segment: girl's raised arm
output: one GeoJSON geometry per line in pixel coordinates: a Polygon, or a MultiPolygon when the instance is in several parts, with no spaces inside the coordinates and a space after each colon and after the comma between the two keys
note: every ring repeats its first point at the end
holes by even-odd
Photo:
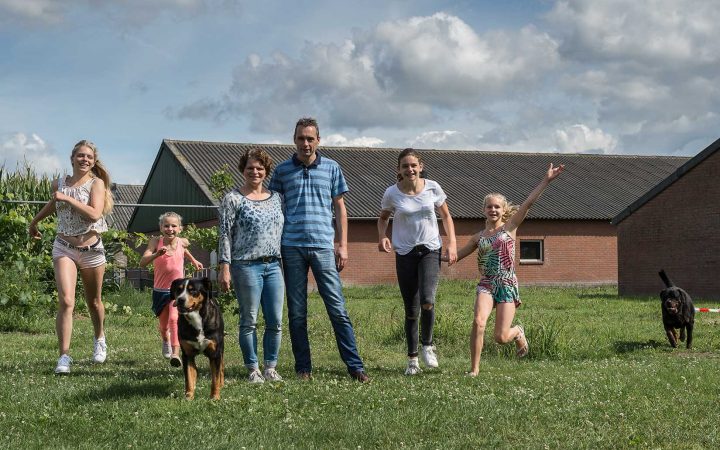
{"type": "Polygon", "coordinates": [[[555,168],[551,162],[545,176],[535,189],[531,192],[527,198],[519,207],[516,213],[510,218],[505,226],[506,231],[511,232],[518,228],[519,226],[524,220],[530,208],[541,195],[551,181],[558,177],[564,170],[564,165],[561,164],[555,168]]]}

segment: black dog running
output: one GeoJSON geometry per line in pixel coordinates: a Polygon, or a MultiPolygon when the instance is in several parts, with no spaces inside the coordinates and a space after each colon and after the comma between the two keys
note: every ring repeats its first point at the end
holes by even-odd
{"type": "Polygon", "coordinates": [[[672,347],[677,349],[678,343],[677,329],[680,329],[679,341],[686,341],[686,348],[690,350],[692,343],[692,337],[694,322],[695,309],[690,296],[686,291],[676,286],[668,277],[664,270],[660,270],[659,274],[666,286],[660,293],[662,312],[662,318],[667,337],[672,347]]]}

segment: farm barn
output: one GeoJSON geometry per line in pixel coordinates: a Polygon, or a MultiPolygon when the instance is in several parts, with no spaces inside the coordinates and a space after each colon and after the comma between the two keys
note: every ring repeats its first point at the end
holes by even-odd
{"type": "MultiPolygon", "coordinates": [[[[448,204],[455,222],[458,244],[462,244],[483,225],[483,197],[490,192],[503,192],[511,202],[520,203],[540,180],[550,162],[568,166],[561,179],[550,186],[533,208],[518,234],[518,275],[525,284],[565,285],[570,284],[615,284],[618,280],[616,228],[609,222],[624,208],[687,162],[688,158],[661,156],[634,156],[578,154],[525,153],[433,150],[419,150],[424,159],[427,177],[439,182],[448,195],[448,204]]],[[[349,266],[340,274],[345,284],[362,285],[395,282],[394,255],[378,253],[376,223],[381,198],[386,187],[395,182],[395,170],[400,149],[385,148],[321,147],[318,152],[341,163],[350,188],[346,198],[349,221],[349,266]]],[[[264,148],[278,163],[294,154],[294,146],[261,144],[163,140],[138,203],[161,204],[215,205],[219,201],[213,198],[209,188],[210,176],[227,164],[236,184],[241,184],[242,176],[236,165],[243,152],[250,148],[264,148]]],[[[130,231],[157,232],[157,218],[165,209],[161,207],[142,207],[134,210],[128,225],[130,231]]],[[[210,227],[218,222],[213,208],[176,208],[186,222],[210,227]]],[[[443,268],[443,276],[456,279],[474,279],[477,275],[476,263],[471,257],[458,264],[443,268]]]]}

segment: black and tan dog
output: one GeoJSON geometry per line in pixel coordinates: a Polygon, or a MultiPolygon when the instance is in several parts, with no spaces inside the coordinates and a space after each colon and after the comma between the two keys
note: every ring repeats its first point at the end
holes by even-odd
{"type": "Polygon", "coordinates": [[[677,329],[680,329],[679,341],[686,341],[686,348],[690,349],[692,344],[695,310],[692,300],[688,293],[684,290],[676,286],[668,277],[664,270],[660,270],[659,275],[667,287],[660,292],[663,324],[670,344],[675,349],[678,345],[678,340],[677,329]]]}
{"type": "Polygon", "coordinates": [[[194,358],[199,354],[203,354],[209,358],[209,362],[211,378],[211,398],[220,399],[220,389],[224,384],[224,324],[221,311],[215,299],[211,298],[211,284],[208,278],[196,279],[185,278],[174,280],[171,286],[171,295],[175,300],[179,315],[178,320],[178,332],[182,354],[182,360],[185,382],[185,397],[193,400],[197,376],[197,368],[194,358]]]}

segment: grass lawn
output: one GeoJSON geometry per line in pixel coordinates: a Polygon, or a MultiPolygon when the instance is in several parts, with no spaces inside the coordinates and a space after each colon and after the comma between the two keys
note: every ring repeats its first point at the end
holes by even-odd
{"type": "MultiPolygon", "coordinates": [[[[248,385],[237,342],[237,317],[226,310],[226,384],[220,402],[210,401],[207,359],[201,359],[196,401],[183,400],[183,376],[162,358],[148,293],[107,294],[105,301],[119,306],[107,315],[108,361],[102,365],[91,364],[92,330],[90,320],[80,312],[76,320],[72,344],[73,370],[67,377],[52,374],[57,356],[53,317],[42,320],[43,333],[2,333],[0,360],[0,445],[6,448],[252,448],[475,448],[479,447],[528,448],[638,447],[645,448],[719,448],[718,422],[720,402],[720,314],[697,313],[693,350],[670,349],[662,329],[659,298],[619,298],[613,288],[521,288],[524,304],[515,317],[524,325],[531,345],[528,359],[516,360],[512,347],[498,347],[486,339],[480,376],[471,379],[463,374],[469,367],[468,336],[472,318],[473,282],[442,282],[438,293],[436,335],[440,369],[426,370],[416,377],[404,377],[405,357],[402,304],[397,287],[347,288],[348,307],[371,382],[363,385],[349,379],[338,355],[330,325],[319,297],[312,295],[309,318],[315,380],[306,382],[295,380],[288,333],[284,335],[278,370],[287,380],[281,384],[248,385]]],[[[710,302],[696,301],[696,306],[718,307],[710,302]]]]}

